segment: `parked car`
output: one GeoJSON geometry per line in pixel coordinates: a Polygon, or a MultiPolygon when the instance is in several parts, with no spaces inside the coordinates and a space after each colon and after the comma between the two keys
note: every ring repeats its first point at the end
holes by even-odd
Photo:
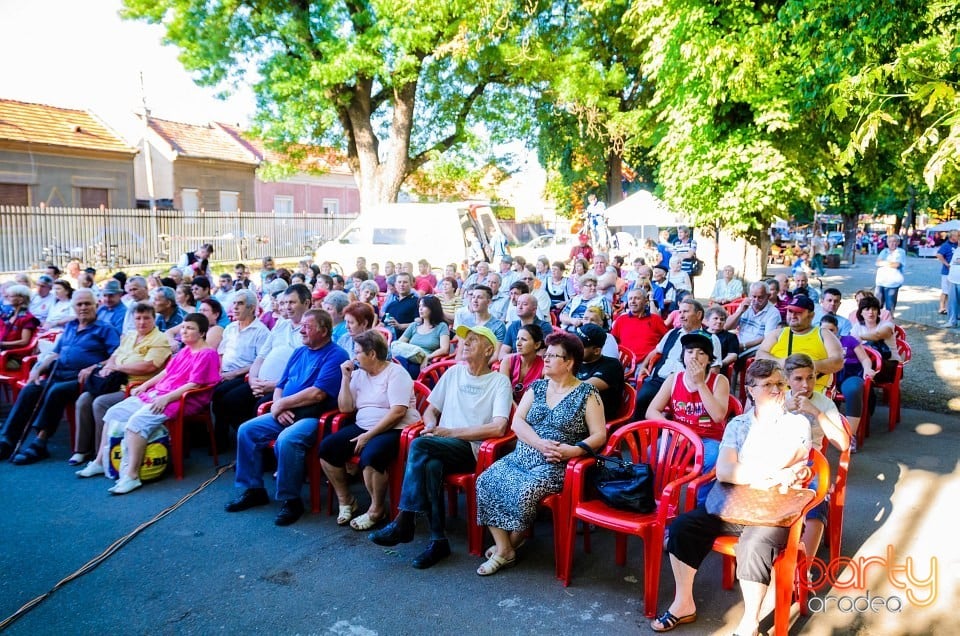
{"type": "Polygon", "coordinates": [[[518,247],[512,249],[511,253],[515,256],[522,256],[529,263],[535,262],[541,255],[545,255],[551,263],[555,261],[567,262],[576,234],[542,234],[518,247]]]}
{"type": "Polygon", "coordinates": [[[845,237],[843,232],[837,231],[830,231],[827,236],[828,245],[838,246],[842,247],[845,241],[845,237]]]}

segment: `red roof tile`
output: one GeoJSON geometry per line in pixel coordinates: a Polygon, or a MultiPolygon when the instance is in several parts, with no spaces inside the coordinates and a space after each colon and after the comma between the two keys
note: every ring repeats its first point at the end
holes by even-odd
{"type": "Polygon", "coordinates": [[[74,148],[135,154],[136,149],[126,144],[121,137],[88,111],[61,108],[49,105],[28,103],[12,100],[0,99],[0,140],[8,140],[74,148]]]}
{"type": "Polygon", "coordinates": [[[149,121],[150,128],[158,134],[178,153],[184,157],[214,159],[250,164],[259,164],[259,157],[244,145],[239,143],[228,133],[216,126],[210,125],[203,126],[179,122],[175,122],[151,117],[149,121]]]}

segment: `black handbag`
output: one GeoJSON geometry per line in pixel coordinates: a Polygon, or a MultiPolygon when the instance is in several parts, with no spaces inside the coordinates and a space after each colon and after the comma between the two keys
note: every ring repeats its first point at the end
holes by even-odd
{"type": "Polygon", "coordinates": [[[105,377],[101,377],[98,370],[90,374],[84,384],[84,391],[95,397],[120,391],[127,380],[127,374],[117,371],[112,372],[105,377]]]}
{"type": "Polygon", "coordinates": [[[657,506],[654,494],[654,474],[648,463],[634,463],[618,457],[596,454],[585,442],[578,442],[577,446],[583,449],[597,461],[588,478],[596,490],[598,498],[611,507],[621,510],[645,514],[654,512],[657,506]]]}

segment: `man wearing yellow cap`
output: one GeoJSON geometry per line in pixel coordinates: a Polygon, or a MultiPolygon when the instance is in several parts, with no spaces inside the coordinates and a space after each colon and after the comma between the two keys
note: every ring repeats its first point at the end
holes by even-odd
{"type": "Polygon", "coordinates": [[[478,449],[483,440],[504,435],[508,429],[512,398],[511,386],[506,376],[492,371],[489,362],[498,346],[498,339],[488,327],[460,325],[456,331],[463,350],[463,363],[450,367],[442,376],[430,394],[429,405],[423,414],[425,428],[422,434],[411,443],[403,479],[398,516],[384,528],[370,534],[370,539],[378,545],[392,546],[413,541],[416,513],[426,513],[430,528],[430,541],[427,548],[413,560],[413,567],[420,569],[429,568],[450,554],[450,547],[445,535],[445,518],[443,484],[444,474],[474,472],[478,449]]]}

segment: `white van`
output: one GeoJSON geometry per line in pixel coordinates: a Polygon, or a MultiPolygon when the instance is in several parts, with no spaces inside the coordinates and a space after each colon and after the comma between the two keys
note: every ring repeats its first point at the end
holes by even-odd
{"type": "Polygon", "coordinates": [[[352,271],[357,257],[364,256],[368,262],[382,263],[388,259],[397,263],[407,261],[414,263],[421,259],[429,260],[431,266],[441,269],[451,263],[459,264],[462,260],[470,258],[470,242],[475,234],[487,259],[491,255],[490,242],[499,225],[492,209],[486,203],[462,202],[433,204],[413,203],[386,204],[369,208],[361,213],[336,239],[323,244],[316,250],[315,259],[317,263],[329,261],[347,275],[352,271]]]}

